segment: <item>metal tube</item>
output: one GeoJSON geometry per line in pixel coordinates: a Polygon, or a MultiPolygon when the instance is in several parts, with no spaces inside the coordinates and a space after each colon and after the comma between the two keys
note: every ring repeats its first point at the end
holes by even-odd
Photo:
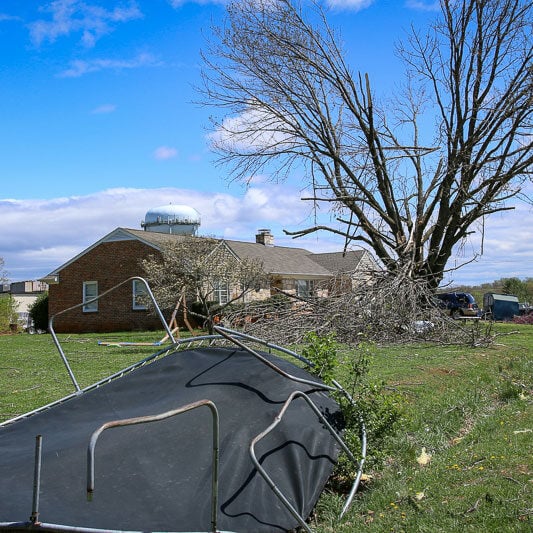
{"type": "Polygon", "coordinates": [[[290,404],[295,398],[300,397],[304,399],[308,405],[315,413],[348,456],[353,462],[357,462],[354,456],[324,416],[308,396],[304,393],[300,391],[294,391],[288,398],[270,426],[269,426],[252,440],[249,449],[250,456],[257,470],[292,515],[308,533],[312,533],[311,529],[309,528],[304,519],[298,512],[269,476],[258,460],[255,454],[255,445],[269,433],[278,425],[288,408],[290,404]]]}
{"type": "MultiPolygon", "coordinates": [[[[32,522],[0,522],[0,530],[15,531],[23,530],[34,531],[41,531],[52,532],[63,531],[75,533],[145,533],[145,531],[133,530],[120,530],[106,529],[92,528],[40,522],[37,530],[32,522]]],[[[219,530],[215,533],[238,533],[234,531],[223,530],[219,530]]],[[[164,533],[207,533],[205,532],[177,532],[167,531],[164,533]]]]}
{"type": "Polygon", "coordinates": [[[159,414],[112,421],[107,422],[94,431],[91,436],[87,451],[87,489],[88,499],[91,499],[95,486],[95,447],[98,439],[105,430],[116,427],[120,427],[161,421],[169,418],[206,405],[211,411],[213,419],[213,441],[212,445],[213,449],[212,458],[212,488],[211,495],[212,499],[211,520],[211,525],[213,533],[217,532],[218,492],[219,452],[219,418],[218,411],[215,404],[209,400],[202,400],[159,414]]]}
{"type": "MultiPolygon", "coordinates": [[[[285,373],[280,369],[263,358],[258,354],[235,339],[230,337],[230,334],[251,340],[279,350],[293,356],[312,367],[312,363],[303,357],[290,350],[285,349],[252,336],[248,335],[215,325],[214,329],[225,337],[254,355],[283,375],[292,379],[293,377],[285,373]]],[[[354,482],[340,514],[340,518],[342,518],[351,505],[359,486],[362,475],[367,452],[367,436],[364,421],[360,416],[360,421],[361,433],[360,437],[361,441],[361,458],[358,462],[358,470],[354,482]]],[[[337,388],[329,387],[329,390],[337,390],[344,394],[353,405],[354,403],[353,399],[350,395],[337,381],[333,380],[333,384],[337,388]]],[[[343,442],[338,440],[335,432],[332,433],[347,453],[352,462],[357,463],[356,459],[343,442]]],[[[296,377],[294,381],[300,381],[296,377]]],[[[277,425],[276,423],[271,429],[277,425]]]]}
{"type": "Polygon", "coordinates": [[[309,385],[322,390],[336,391],[338,389],[319,382],[297,377],[287,373],[265,358],[251,348],[247,346],[236,338],[231,336],[226,328],[222,328],[218,326],[214,326],[214,330],[218,332],[227,339],[248,352],[279,374],[293,381],[300,383],[309,385]]]}
{"type": "Polygon", "coordinates": [[[96,301],[113,291],[124,284],[134,280],[138,280],[144,283],[155,310],[172,344],[175,344],[175,340],[171,330],[165,320],[163,315],[147,282],[144,278],[137,276],[132,276],[91,299],[80,303],[60,311],[50,317],[48,327],[55,344],[66,367],[70,377],[77,391],[81,391],[80,387],[73,373],[69,363],[61,347],[58,339],[53,327],[54,318],[75,309],[96,301]]]}
{"type": "Polygon", "coordinates": [[[313,363],[306,358],[299,354],[293,351],[251,335],[227,328],[220,326],[218,326],[213,329],[218,330],[222,330],[230,334],[258,343],[262,344],[267,347],[274,349],[292,356],[309,366],[313,366],[313,363]]]}
{"type": "MultiPolygon", "coordinates": [[[[361,457],[357,474],[349,494],[338,518],[342,518],[351,505],[359,486],[363,471],[363,467],[366,459],[367,451],[367,437],[366,428],[363,417],[361,415],[359,418],[360,423],[361,457]]],[[[352,405],[356,405],[351,395],[335,381],[332,382],[338,386],[341,391],[346,397],[352,405]]]]}
{"type": "Polygon", "coordinates": [[[35,452],[34,475],[33,489],[32,512],[30,517],[30,521],[35,524],[38,522],[39,508],[40,487],[40,483],[42,458],[42,435],[36,435],[35,452]]]}
{"type": "Polygon", "coordinates": [[[53,321],[56,315],[53,315],[49,320],[49,330],[52,336],[54,342],[59,352],[65,366],[72,382],[77,392],[79,392],[81,389],[76,379],[68,361],[63,351],[55,332],[53,328],[53,321]]]}

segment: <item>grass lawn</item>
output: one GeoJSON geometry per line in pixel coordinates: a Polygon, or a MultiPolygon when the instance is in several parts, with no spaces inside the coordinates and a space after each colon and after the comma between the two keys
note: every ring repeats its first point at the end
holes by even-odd
{"type": "MultiPolygon", "coordinates": [[[[364,482],[347,515],[341,521],[337,518],[344,500],[334,492],[326,491],[319,501],[312,526],[318,533],[363,531],[422,532],[524,532],[533,530],[533,412],[533,326],[496,325],[501,335],[491,347],[473,348],[446,346],[408,345],[376,348],[372,353],[370,367],[371,379],[385,383],[385,392],[401,397],[402,416],[391,436],[376,450],[369,441],[368,480],[364,482]]],[[[72,393],[73,386],[50,335],[0,335],[0,422],[72,393]]],[[[82,388],[87,385],[154,352],[154,347],[104,347],[97,344],[98,339],[110,341],[156,341],[164,335],[159,332],[98,335],[59,335],[62,345],[82,388]]]]}

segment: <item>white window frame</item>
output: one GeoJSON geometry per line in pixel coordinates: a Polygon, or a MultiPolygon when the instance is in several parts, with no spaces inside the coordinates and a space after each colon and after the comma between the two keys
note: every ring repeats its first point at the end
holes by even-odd
{"type": "Polygon", "coordinates": [[[214,282],[213,293],[213,299],[222,305],[228,303],[230,294],[229,293],[229,283],[223,280],[214,282]]]}
{"type": "Polygon", "coordinates": [[[313,296],[314,292],[314,280],[298,279],[295,282],[295,291],[297,296],[302,298],[309,297],[313,296]]]}
{"type": "Polygon", "coordinates": [[[98,300],[93,301],[87,304],[86,302],[98,297],[98,281],[84,281],[83,284],[83,312],[89,313],[98,311],[98,300]]]}
{"type": "Polygon", "coordinates": [[[134,279],[132,282],[132,310],[147,310],[147,305],[139,302],[139,299],[148,296],[148,292],[146,286],[144,282],[140,280],[134,279]]]}

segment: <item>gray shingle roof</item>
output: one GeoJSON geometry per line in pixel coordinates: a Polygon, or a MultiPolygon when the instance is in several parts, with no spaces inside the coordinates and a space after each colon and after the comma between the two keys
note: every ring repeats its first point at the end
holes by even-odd
{"type": "Polygon", "coordinates": [[[251,242],[233,241],[225,241],[230,248],[238,257],[254,259],[261,261],[266,272],[270,274],[299,275],[323,277],[331,277],[331,272],[318,263],[312,260],[312,254],[307,250],[300,248],[294,248],[275,246],[267,246],[251,242]]]}
{"type": "MultiPolygon", "coordinates": [[[[277,274],[287,276],[300,276],[308,278],[327,278],[340,272],[350,272],[355,270],[365,251],[357,251],[349,252],[345,255],[341,252],[314,254],[306,249],[276,246],[267,246],[258,243],[219,239],[224,241],[229,248],[237,257],[257,260],[262,262],[264,270],[269,274],[277,274]]],[[[110,241],[133,238],[152,246],[157,249],[168,242],[186,238],[181,235],[166,234],[119,227],[69,261],[52,272],[49,276],[56,274],[66,266],[91,250],[100,243],[110,241]]]]}
{"type": "Polygon", "coordinates": [[[140,240],[151,244],[157,247],[165,244],[165,243],[174,241],[185,238],[181,235],[169,234],[140,230],[125,228],[118,228],[118,229],[133,235],[140,240]]]}
{"type": "Polygon", "coordinates": [[[355,251],[349,251],[345,253],[341,252],[323,253],[312,254],[311,259],[333,273],[349,273],[355,271],[359,265],[365,253],[365,250],[357,250],[355,251]]]}

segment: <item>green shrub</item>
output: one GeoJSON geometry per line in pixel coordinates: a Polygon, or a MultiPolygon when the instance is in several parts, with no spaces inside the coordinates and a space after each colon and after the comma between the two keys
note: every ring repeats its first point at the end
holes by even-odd
{"type": "Polygon", "coordinates": [[[512,401],[518,399],[523,391],[522,387],[515,383],[510,380],[506,379],[500,385],[498,391],[498,397],[500,401],[507,403],[512,401]]]}
{"type": "Polygon", "coordinates": [[[207,301],[204,306],[204,303],[200,301],[196,301],[189,305],[189,309],[192,315],[198,317],[203,317],[207,319],[208,315],[207,314],[208,310],[212,314],[216,314],[220,305],[217,301],[207,301]]]}
{"type": "Polygon", "coordinates": [[[337,367],[339,363],[338,354],[339,345],[335,339],[335,335],[331,333],[324,335],[319,335],[314,332],[308,332],[304,338],[305,345],[301,354],[313,364],[306,369],[330,385],[335,378],[337,367]]]}
{"type": "Polygon", "coordinates": [[[265,299],[253,300],[248,302],[236,301],[224,307],[224,313],[234,316],[243,315],[262,315],[268,312],[268,314],[273,314],[289,310],[293,302],[288,296],[281,294],[276,294],[265,299]]]}
{"type": "Polygon", "coordinates": [[[49,293],[45,292],[40,295],[37,298],[29,308],[29,315],[33,323],[33,327],[38,330],[46,331],[48,328],[49,313],[48,312],[48,294],[49,293]]]}
{"type": "MultiPolygon", "coordinates": [[[[305,344],[301,353],[313,364],[307,369],[330,386],[335,378],[341,383],[347,394],[340,392],[333,394],[342,411],[344,427],[343,439],[356,458],[361,458],[361,434],[364,425],[368,441],[372,443],[372,454],[367,458],[367,462],[376,463],[386,449],[384,444],[387,438],[394,433],[396,424],[403,414],[404,399],[400,394],[386,391],[384,383],[371,381],[367,375],[375,347],[372,343],[361,342],[354,348],[347,349],[337,342],[334,334],[320,335],[310,331],[305,337],[305,344]]],[[[332,484],[335,489],[341,491],[348,490],[356,475],[357,467],[345,454],[341,454],[332,477],[332,484]]]]}

